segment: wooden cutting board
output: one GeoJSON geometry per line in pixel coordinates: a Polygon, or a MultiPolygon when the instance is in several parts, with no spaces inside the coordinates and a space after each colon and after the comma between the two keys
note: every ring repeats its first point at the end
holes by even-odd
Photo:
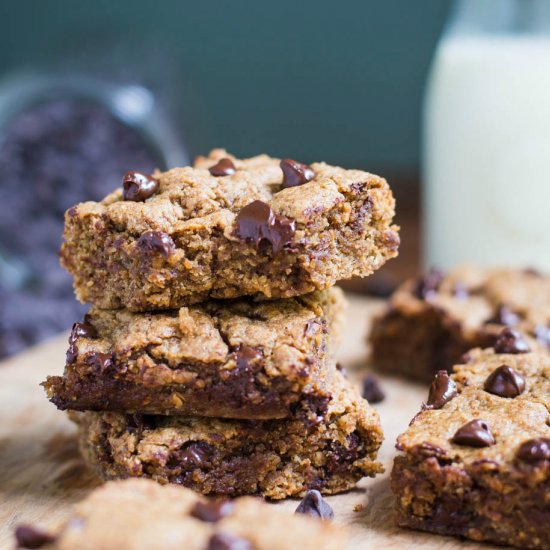
{"type": "MultiPolygon", "coordinates": [[[[49,374],[62,373],[67,345],[67,335],[63,335],[0,364],[0,549],[13,549],[13,531],[15,526],[23,522],[49,526],[62,520],[70,513],[71,505],[85,496],[99,482],[86,468],[79,457],[74,437],[74,429],[64,414],[48,402],[39,384],[49,374]]],[[[362,481],[356,490],[349,493],[327,498],[335,511],[336,521],[349,527],[351,549],[402,549],[421,548],[425,549],[486,548],[491,546],[460,541],[456,539],[401,529],[394,525],[392,515],[393,499],[389,487],[389,473],[395,452],[394,445],[397,435],[404,430],[426,396],[426,387],[387,377],[380,377],[387,396],[384,402],[378,405],[386,438],[380,456],[386,468],[386,474],[362,481]]],[[[367,351],[365,336],[371,317],[383,305],[378,301],[352,296],[350,302],[340,359],[343,365],[352,371],[364,369],[367,351]]],[[[275,504],[293,511],[298,504],[295,500],[275,504]]]]}

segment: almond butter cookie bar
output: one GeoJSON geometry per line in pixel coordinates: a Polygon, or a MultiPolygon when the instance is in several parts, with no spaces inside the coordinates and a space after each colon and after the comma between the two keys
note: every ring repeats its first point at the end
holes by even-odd
{"type": "Polygon", "coordinates": [[[142,478],[110,482],[97,489],[76,505],[69,519],[58,528],[47,531],[27,525],[19,526],[16,531],[17,548],[52,550],[180,550],[184,548],[190,550],[291,550],[297,548],[305,550],[331,550],[344,547],[347,538],[343,530],[330,522],[297,514],[293,515],[268,505],[257,498],[248,497],[232,500],[209,500],[183,487],[163,486],[142,478]]]}
{"type": "Polygon", "coordinates": [[[527,342],[519,332],[506,328],[498,337],[494,348],[471,350],[467,363],[456,366],[452,377],[445,370],[438,373],[431,387],[428,400],[407,431],[398,438],[397,448],[403,453],[395,459],[392,475],[392,488],[397,497],[398,524],[411,528],[528,548],[550,548],[550,357],[545,353],[530,351],[527,342]]]}
{"type": "Polygon", "coordinates": [[[207,157],[198,159],[195,167],[178,168],[152,175],[130,172],[123,177],[123,186],[101,201],[77,204],[66,212],[61,262],[73,276],[77,298],[105,309],[126,308],[133,311],[172,309],[211,298],[232,298],[243,296],[272,299],[292,297],[328,288],[341,279],[369,275],[397,254],[399,240],[396,227],[392,226],[394,199],[386,180],[360,170],[347,170],[318,162],[308,166],[287,159],[282,161],[263,155],[241,161],[223,151],[216,150],[207,157]]]}
{"type": "Polygon", "coordinates": [[[420,279],[407,281],[393,295],[384,314],[375,321],[369,338],[372,346],[372,364],[383,372],[394,372],[413,378],[429,381],[439,369],[450,370],[455,363],[459,362],[461,355],[473,348],[491,346],[504,326],[513,327],[522,331],[542,350],[550,350],[550,278],[532,270],[515,270],[511,269],[481,270],[466,265],[446,274],[433,269],[420,279]]]}
{"type": "Polygon", "coordinates": [[[257,303],[244,299],[233,301],[213,301],[169,311],[146,313],[133,313],[126,310],[91,310],[84,323],[76,323],[71,334],[64,376],[48,377],[44,385],[51,400],[61,409],[106,411],[111,410],[133,413],[191,415],[218,417],[256,419],[282,418],[297,413],[315,418],[324,414],[331,394],[326,381],[335,364],[334,354],[339,340],[344,307],[344,298],[341,289],[333,289],[291,299],[257,303]]]}
{"type": "Polygon", "coordinates": [[[86,461],[104,478],[148,477],[163,483],[177,483],[204,494],[232,496],[257,494],[272,499],[302,496],[311,488],[326,494],[338,493],[352,488],[363,476],[373,476],[383,470],[376,458],[383,437],[378,415],[337,370],[332,385],[333,397],[324,416],[312,422],[296,419],[253,421],[174,416],[138,416],[119,413],[74,412],[70,415],[78,423],[81,448],[86,461]]]}

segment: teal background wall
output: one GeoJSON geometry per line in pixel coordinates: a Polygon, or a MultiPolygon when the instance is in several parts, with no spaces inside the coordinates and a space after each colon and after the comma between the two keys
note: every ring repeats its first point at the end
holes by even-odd
{"type": "Polygon", "coordinates": [[[125,0],[51,0],[0,1],[0,77],[24,68],[62,68],[140,76],[161,92],[174,107],[174,122],[185,128],[191,155],[222,145],[243,156],[263,151],[309,161],[319,159],[376,170],[388,168],[413,172],[418,167],[420,107],[427,70],[449,8],[449,0],[327,1],[189,1],[159,0],[153,3],[125,0]]]}

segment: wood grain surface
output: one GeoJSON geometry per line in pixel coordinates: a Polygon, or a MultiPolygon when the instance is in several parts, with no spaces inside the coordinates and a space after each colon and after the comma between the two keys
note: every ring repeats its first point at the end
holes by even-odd
{"type": "MultiPolygon", "coordinates": [[[[55,524],[67,517],[73,503],[79,500],[99,483],[80,460],[74,437],[74,429],[63,413],[58,411],[47,400],[39,384],[49,374],[61,373],[63,369],[67,335],[63,335],[0,364],[0,549],[13,549],[13,531],[15,526],[23,522],[46,526],[55,524]]],[[[492,548],[490,546],[461,541],[456,539],[401,529],[393,525],[393,498],[389,489],[389,473],[395,452],[394,445],[397,435],[404,430],[426,396],[426,388],[394,378],[380,377],[388,398],[377,406],[380,413],[386,438],[380,456],[386,468],[386,473],[375,478],[363,480],[353,492],[327,498],[335,511],[335,521],[348,527],[350,535],[350,549],[412,549],[492,548]]],[[[359,376],[366,366],[366,353],[365,334],[372,315],[382,306],[379,302],[356,296],[351,298],[340,359],[344,366],[359,376]]],[[[290,500],[273,505],[294,510],[298,502],[290,500]]]]}

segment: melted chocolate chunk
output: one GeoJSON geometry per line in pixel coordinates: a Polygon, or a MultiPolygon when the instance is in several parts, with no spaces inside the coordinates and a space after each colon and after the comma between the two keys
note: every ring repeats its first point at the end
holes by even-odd
{"type": "Polygon", "coordinates": [[[143,202],[154,195],[159,190],[159,181],[151,175],[132,171],[126,173],[123,178],[123,199],[127,201],[143,202]]]}
{"type": "Polygon", "coordinates": [[[21,525],[15,529],[15,536],[18,548],[33,549],[38,549],[48,544],[52,544],[55,540],[55,537],[44,531],[35,527],[28,525],[21,525]]]}
{"type": "Polygon", "coordinates": [[[163,232],[157,231],[147,231],[141,235],[137,242],[137,246],[144,251],[150,253],[160,253],[167,259],[175,250],[175,243],[169,235],[163,232]]]}
{"type": "Polygon", "coordinates": [[[419,298],[424,300],[436,294],[442,281],[444,277],[443,273],[439,270],[435,269],[432,269],[422,277],[418,282],[414,291],[415,296],[419,298]]]}
{"type": "Polygon", "coordinates": [[[333,508],[322,498],[321,493],[317,490],[309,490],[294,512],[297,514],[303,514],[324,519],[331,519],[334,515],[333,508]]]}
{"type": "Polygon", "coordinates": [[[221,177],[231,175],[236,172],[236,168],[233,162],[228,158],[222,158],[214,165],[209,168],[210,174],[216,177],[221,177]]]}
{"type": "Polygon", "coordinates": [[[71,333],[69,337],[69,347],[66,356],[67,363],[73,363],[76,359],[78,354],[77,343],[78,339],[82,337],[92,339],[97,337],[97,331],[91,324],[86,322],[82,323],[77,322],[73,324],[71,333]]]}
{"type": "Polygon", "coordinates": [[[228,533],[220,532],[214,534],[209,540],[207,550],[253,550],[252,544],[247,540],[228,533]]]}
{"type": "Polygon", "coordinates": [[[262,360],[263,358],[263,352],[258,348],[253,347],[245,345],[239,345],[235,351],[235,356],[237,364],[237,370],[244,371],[249,371],[254,370],[252,365],[262,360]]]}
{"type": "Polygon", "coordinates": [[[245,240],[251,240],[255,242],[257,249],[262,242],[268,242],[271,246],[274,253],[278,252],[286,245],[291,244],[295,231],[295,221],[283,217],[273,213],[269,205],[261,201],[256,200],[241,209],[236,218],[236,235],[245,240]]]}
{"type": "Polygon", "coordinates": [[[504,325],[509,327],[514,326],[518,324],[520,320],[519,315],[512,311],[508,306],[504,305],[500,305],[497,309],[493,317],[487,320],[486,323],[491,323],[504,325]]]}
{"type": "Polygon", "coordinates": [[[428,442],[423,442],[415,447],[415,451],[420,455],[424,457],[434,457],[438,459],[438,462],[443,463],[452,461],[448,455],[446,450],[438,446],[428,442]]]}
{"type": "Polygon", "coordinates": [[[314,178],[315,174],[313,170],[310,166],[303,164],[291,159],[285,159],[280,162],[280,166],[283,172],[283,177],[282,188],[288,188],[302,185],[310,181],[314,178]]]}
{"type": "Polygon", "coordinates": [[[156,429],[157,425],[154,415],[146,415],[138,413],[133,413],[128,416],[127,424],[128,424],[129,431],[137,433],[137,439],[139,440],[142,438],[143,432],[145,429],[149,430],[156,429]]]}
{"type": "Polygon", "coordinates": [[[429,392],[428,399],[425,407],[432,409],[440,409],[447,403],[457,395],[457,390],[455,382],[450,377],[448,372],[444,370],[437,371],[437,373],[430,387],[429,392]]]}
{"type": "Polygon", "coordinates": [[[506,365],[502,365],[493,371],[485,381],[484,388],[486,392],[502,397],[509,398],[513,398],[518,396],[524,392],[526,386],[524,377],[520,373],[506,365]]]}
{"type": "Polygon", "coordinates": [[[509,327],[502,330],[495,343],[494,348],[496,353],[507,354],[517,354],[530,352],[531,350],[528,344],[522,335],[517,331],[509,327]]]}
{"type": "Polygon", "coordinates": [[[234,510],[234,505],[231,501],[225,500],[212,500],[205,502],[198,501],[191,510],[190,515],[205,522],[215,523],[221,519],[232,514],[234,510]]]}
{"type": "Polygon", "coordinates": [[[372,374],[368,374],[363,380],[362,395],[369,403],[380,403],[385,399],[386,395],[382,389],[378,379],[372,374]]]}
{"type": "Polygon", "coordinates": [[[479,419],[475,419],[467,423],[457,430],[451,441],[458,445],[476,447],[487,447],[495,444],[495,440],[489,428],[488,424],[484,421],[479,419]]]}
{"type": "Polygon", "coordinates": [[[106,372],[114,367],[114,357],[112,353],[91,352],[85,359],[86,364],[93,367],[97,372],[102,373],[106,372]]]}
{"type": "Polygon", "coordinates": [[[531,464],[535,464],[542,461],[550,461],[550,438],[537,438],[528,440],[521,444],[516,454],[517,459],[531,464]]]}
{"type": "Polygon", "coordinates": [[[193,442],[189,444],[178,453],[178,461],[184,470],[188,470],[202,467],[210,458],[210,445],[203,442],[193,442]]]}

